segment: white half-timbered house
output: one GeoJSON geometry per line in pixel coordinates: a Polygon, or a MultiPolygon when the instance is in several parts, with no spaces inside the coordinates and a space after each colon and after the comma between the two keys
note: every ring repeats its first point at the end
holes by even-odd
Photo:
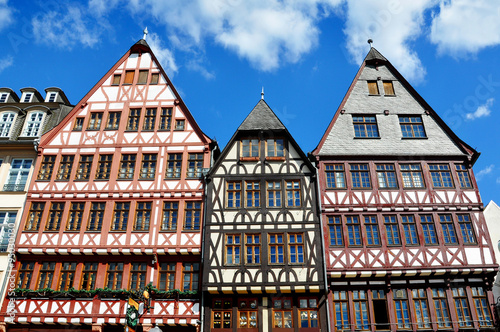
{"type": "Polygon", "coordinates": [[[324,267],[320,224],[317,206],[317,186],[315,169],[281,122],[262,98],[239,127],[207,175],[207,200],[204,239],[203,269],[204,315],[204,331],[266,332],[271,331],[326,331],[326,314],[324,267]]]}

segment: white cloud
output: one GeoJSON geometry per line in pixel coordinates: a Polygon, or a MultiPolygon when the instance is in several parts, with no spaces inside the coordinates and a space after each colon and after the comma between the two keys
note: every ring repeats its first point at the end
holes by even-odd
{"type": "Polygon", "coordinates": [[[448,53],[455,57],[462,56],[475,53],[486,47],[500,44],[500,4],[498,1],[486,0],[441,0],[439,8],[439,13],[434,15],[431,28],[430,37],[431,41],[437,45],[439,53],[448,53]]]}
{"type": "Polygon", "coordinates": [[[496,183],[499,184],[500,184],[500,177],[496,179],[496,183]]]}
{"type": "Polygon", "coordinates": [[[13,16],[13,10],[12,8],[8,6],[8,0],[0,0],[0,30],[1,30],[6,27],[14,21],[13,16]]]}
{"type": "Polygon", "coordinates": [[[295,63],[318,44],[319,30],[316,25],[319,21],[335,10],[342,0],[293,0],[289,1],[271,0],[257,0],[253,1],[237,0],[195,0],[191,1],[173,0],[168,2],[157,0],[149,0],[145,1],[131,0],[128,5],[136,14],[145,13],[153,16],[160,22],[166,25],[172,36],[171,42],[177,47],[202,49],[207,39],[212,40],[226,48],[233,51],[242,58],[246,59],[256,68],[265,71],[273,70],[285,63],[295,63]]]}
{"type": "Polygon", "coordinates": [[[9,67],[13,64],[13,58],[12,56],[8,56],[0,60],[0,73],[4,70],[9,67]]]}
{"type": "Polygon", "coordinates": [[[490,108],[493,104],[494,100],[494,98],[489,98],[486,102],[485,104],[479,106],[475,112],[469,113],[466,114],[466,119],[469,120],[473,120],[478,118],[490,116],[491,112],[490,108]]]}
{"type": "Polygon", "coordinates": [[[435,0],[414,0],[410,1],[392,0],[386,1],[354,0],[347,3],[347,19],[344,31],[347,37],[347,48],[357,63],[361,63],[369,50],[367,40],[371,38],[374,42],[373,46],[378,50],[410,81],[417,82],[423,80],[426,72],[416,52],[412,50],[411,43],[423,33],[424,27],[424,12],[435,4],[435,0]]]}
{"type": "Polygon", "coordinates": [[[121,0],[89,0],[88,3],[89,12],[98,16],[102,16],[106,15],[117,6],[120,1],[121,0]]]}
{"type": "Polygon", "coordinates": [[[480,181],[484,176],[489,174],[493,171],[494,167],[494,165],[492,164],[483,169],[478,172],[475,177],[476,177],[476,180],[480,181]]]}
{"type": "Polygon", "coordinates": [[[85,47],[93,47],[98,41],[103,29],[88,17],[85,8],[81,8],[76,5],[67,5],[61,12],[53,11],[49,11],[36,16],[32,20],[32,24],[34,36],[36,41],[41,43],[52,44],[58,47],[66,47],[71,48],[76,45],[80,44],[85,47]]]}
{"type": "Polygon", "coordinates": [[[153,52],[161,65],[167,73],[167,74],[171,79],[178,70],[178,68],[175,62],[174,56],[172,52],[167,48],[163,47],[163,43],[159,36],[155,33],[150,33],[147,37],[147,41],[153,52]]]}

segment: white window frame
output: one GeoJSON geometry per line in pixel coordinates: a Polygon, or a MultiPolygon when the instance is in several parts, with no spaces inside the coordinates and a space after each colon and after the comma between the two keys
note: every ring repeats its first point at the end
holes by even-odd
{"type": "Polygon", "coordinates": [[[45,112],[40,110],[36,110],[36,111],[29,112],[26,117],[26,118],[23,130],[21,136],[26,137],[37,137],[41,136],[41,132],[43,121],[44,123],[46,113],[45,112]],[[37,114],[41,114],[41,119],[39,120],[34,119],[36,120],[31,119],[32,116],[36,116],[37,114]],[[36,130],[35,134],[33,132],[36,130]],[[33,126],[29,125],[33,124],[33,126]]]}
{"type": "Polygon", "coordinates": [[[30,171],[33,164],[33,159],[27,158],[13,158],[10,163],[10,167],[8,177],[4,185],[4,191],[24,191],[25,187],[28,182],[30,171]],[[20,168],[14,168],[14,162],[19,160],[21,161],[20,168]]]}
{"type": "Polygon", "coordinates": [[[46,102],[56,102],[58,96],[58,92],[57,92],[52,91],[48,93],[46,97],[46,102]],[[52,98],[53,96],[53,100],[51,100],[52,98]]]}
{"type": "Polygon", "coordinates": [[[6,252],[8,248],[9,241],[11,236],[15,236],[15,224],[17,216],[17,212],[13,211],[0,211],[0,252],[6,252]],[[10,228],[13,231],[9,231],[10,228]]]}
{"type": "Polygon", "coordinates": [[[30,103],[32,101],[34,94],[33,92],[25,92],[22,97],[22,102],[26,103],[30,103]]]}
{"type": "Polygon", "coordinates": [[[16,118],[17,112],[11,111],[0,112],[0,137],[10,137],[12,127],[15,122],[16,118]],[[10,121],[5,121],[4,117],[9,115],[13,115],[10,121]]]}
{"type": "Polygon", "coordinates": [[[3,92],[4,93],[0,93],[0,103],[7,103],[9,97],[9,93],[3,92]]]}

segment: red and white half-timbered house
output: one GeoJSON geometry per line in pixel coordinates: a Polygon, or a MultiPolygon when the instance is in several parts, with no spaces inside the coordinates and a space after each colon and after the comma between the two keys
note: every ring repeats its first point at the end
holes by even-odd
{"type": "Polygon", "coordinates": [[[456,331],[464,329],[492,330],[494,323],[490,305],[493,301],[491,286],[497,269],[492,246],[483,215],[483,206],[472,168],[479,154],[456,136],[437,114],[377,49],[371,48],[314,153],[319,170],[320,196],[326,254],[331,330],[367,331],[386,330],[431,330],[456,331]]]}
{"type": "Polygon", "coordinates": [[[127,306],[127,291],[141,291],[152,282],[151,309],[140,318],[139,325],[147,330],[156,324],[164,328],[175,326],[175,331],[194,331],[200,317],[199,275],[200,271],[204,190],[203,171],[210,167],[211,151],[216,145],[200,129],[146,42],[143,38],[130,48],[57,127],[42,137],[35,169],[17,239],[16,285],[19,289],[4,304],[3,313],[7,311],[7,302],[14,304],[16,312],[10,325],[8,314],[2,319],[1,330],[24,331],[35,328],[39,331],[63,329],[103,331],[123,331],[127,306]]]}

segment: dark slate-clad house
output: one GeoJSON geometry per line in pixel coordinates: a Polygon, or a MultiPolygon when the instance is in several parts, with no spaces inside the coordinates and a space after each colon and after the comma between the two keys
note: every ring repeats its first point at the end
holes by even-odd
{"type": "Polygon", "coordinates": [[[431,330],[456,331],[464,329],[493,330],[493,320],[490,304],[494,303],[491,291],[492,282],[497,269],[483,214],[483,206],[472,170],[479,153],[458,138],[436,113],[384,56],[375,49],[371,48],[314,153],[319,171],[319,177],[323,230],[327,234],[325,248],[331,330],[371,331],[382,330],[431,330]]]}
{"type": "Polygon", "coordinates": [[[317,186],[315,169],[282,123],[262,98],[239,127],[207,175],[207,195],[203,260],[204,264],[202,287],[204,298],[204,331],[243,331],[247,332],[282,331],[327,331],[327,321],[323,254],[320,223],[317,206],[317,186]]]}

